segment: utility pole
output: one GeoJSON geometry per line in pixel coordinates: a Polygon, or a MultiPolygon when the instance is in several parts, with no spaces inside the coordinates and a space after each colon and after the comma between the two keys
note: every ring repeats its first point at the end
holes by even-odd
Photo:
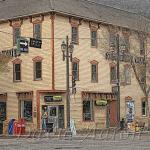
{"type": "Polygon", "coordinates": [[[116,41],[117,55],[117,113],[118,127],[120,127],[120,52],[119,39],[119,35],[118,33],[116,37],[116,41]]]}

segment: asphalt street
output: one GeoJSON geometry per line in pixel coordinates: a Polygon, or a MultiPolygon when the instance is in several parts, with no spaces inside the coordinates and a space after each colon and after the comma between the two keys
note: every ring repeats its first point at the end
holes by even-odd
{"type": "Polygon", "coordinates": [[[123,136],[118,135],[118,137],[114,138],[111,135],[110,137],[96,138],[83,137],[69,138],[44,137],[36,138],[8,138],[10,139],[4,138],[0,138],[0,150],[149,150],[150,148],[150,136],[141,136],[140,138],[137,136],[128,136],[121,137],[123,136]]]}

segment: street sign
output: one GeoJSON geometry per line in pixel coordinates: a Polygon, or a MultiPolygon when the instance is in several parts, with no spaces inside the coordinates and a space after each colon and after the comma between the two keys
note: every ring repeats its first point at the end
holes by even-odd
{"type": "Polygon", "coordinates": [[[17,48],[19,52],[23,52],[28,53],[29,43],[28,45],[28,40],[23,38],[19,38],[17,42],[17,48]]]}
{"type": "Polygon", "coordinates": [[[33,38],[30,38],[30,47],[39,48],[41,48],[42,44],[42,40],[33,38]]]}

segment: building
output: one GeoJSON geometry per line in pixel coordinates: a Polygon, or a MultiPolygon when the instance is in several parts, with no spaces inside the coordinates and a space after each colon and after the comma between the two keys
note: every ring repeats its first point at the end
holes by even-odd
{"type": "MultiPolygon", "coordinates": [[[[146,48],[149,49],[149,38],[144,35],[148,35],[150,31],[149,27],[150,21],[144,17],[133,13],[84,0],[42,0],[40,1],[32,0],[20,2],[19,0],[7,0],[0,2],[0,50],[4,53],[16,53],[17,43],[18,36],[27,39],[34,38],[42,40],[42,48],[29,47],[28,52],[21,53],[21,56],[13,57],[8,64],[9,72],[3,72],[0,76],[0,108],[3,118],[9,119],[13,118],[17,119],[25,117],[27,129],[34,128],[42,128],[42,122],[41,118],[44,111],[48,111],[49,127],[53,126],[54,129],[67,127],[66,116],[66,64],[62,59],[61,45],[67,35],[74,44],[73,61],[70,68],[70,82],[73,74],[76,79],[76,94],[71,95],[71,117],[75,122],[76,129],[114,127],[118,125],[117,118],[117,100],[111,88],[116,85],[116,61],[111,60],[111,54],[106,52],[111,52],[115,49],[116,43],[115,36],[117,32],[120,36],[120,44],[123,51],[135,53],[142,58],[146,48]]],[[[121,77],[121,96],[120,109],[121,117],[131,120],[141,120],[146,122],[147,118],[144,97],[133,71],[130,63],[128,62],[121,62],[121,67],[120,71],[121,77]]]]}

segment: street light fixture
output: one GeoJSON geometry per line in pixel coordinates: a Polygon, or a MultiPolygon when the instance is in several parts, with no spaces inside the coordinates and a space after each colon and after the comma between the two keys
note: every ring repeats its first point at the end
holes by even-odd
{"type": "Polygon", "coordinates": [[[61,45],[61,49],[63,54],[63,61],[67,60],[66,61],[66,110],[67,118],[66,116],[67,120],[67,130],[69,134],[71,133],[70,126],[70,96],[69,81],[69,59],[70,57],[70,62],[72,62],[72,56],[74,47],[72,41],[69,45],[69,39],[67,35],[66,38],[66,43],[64,40],[61,45]]]}

